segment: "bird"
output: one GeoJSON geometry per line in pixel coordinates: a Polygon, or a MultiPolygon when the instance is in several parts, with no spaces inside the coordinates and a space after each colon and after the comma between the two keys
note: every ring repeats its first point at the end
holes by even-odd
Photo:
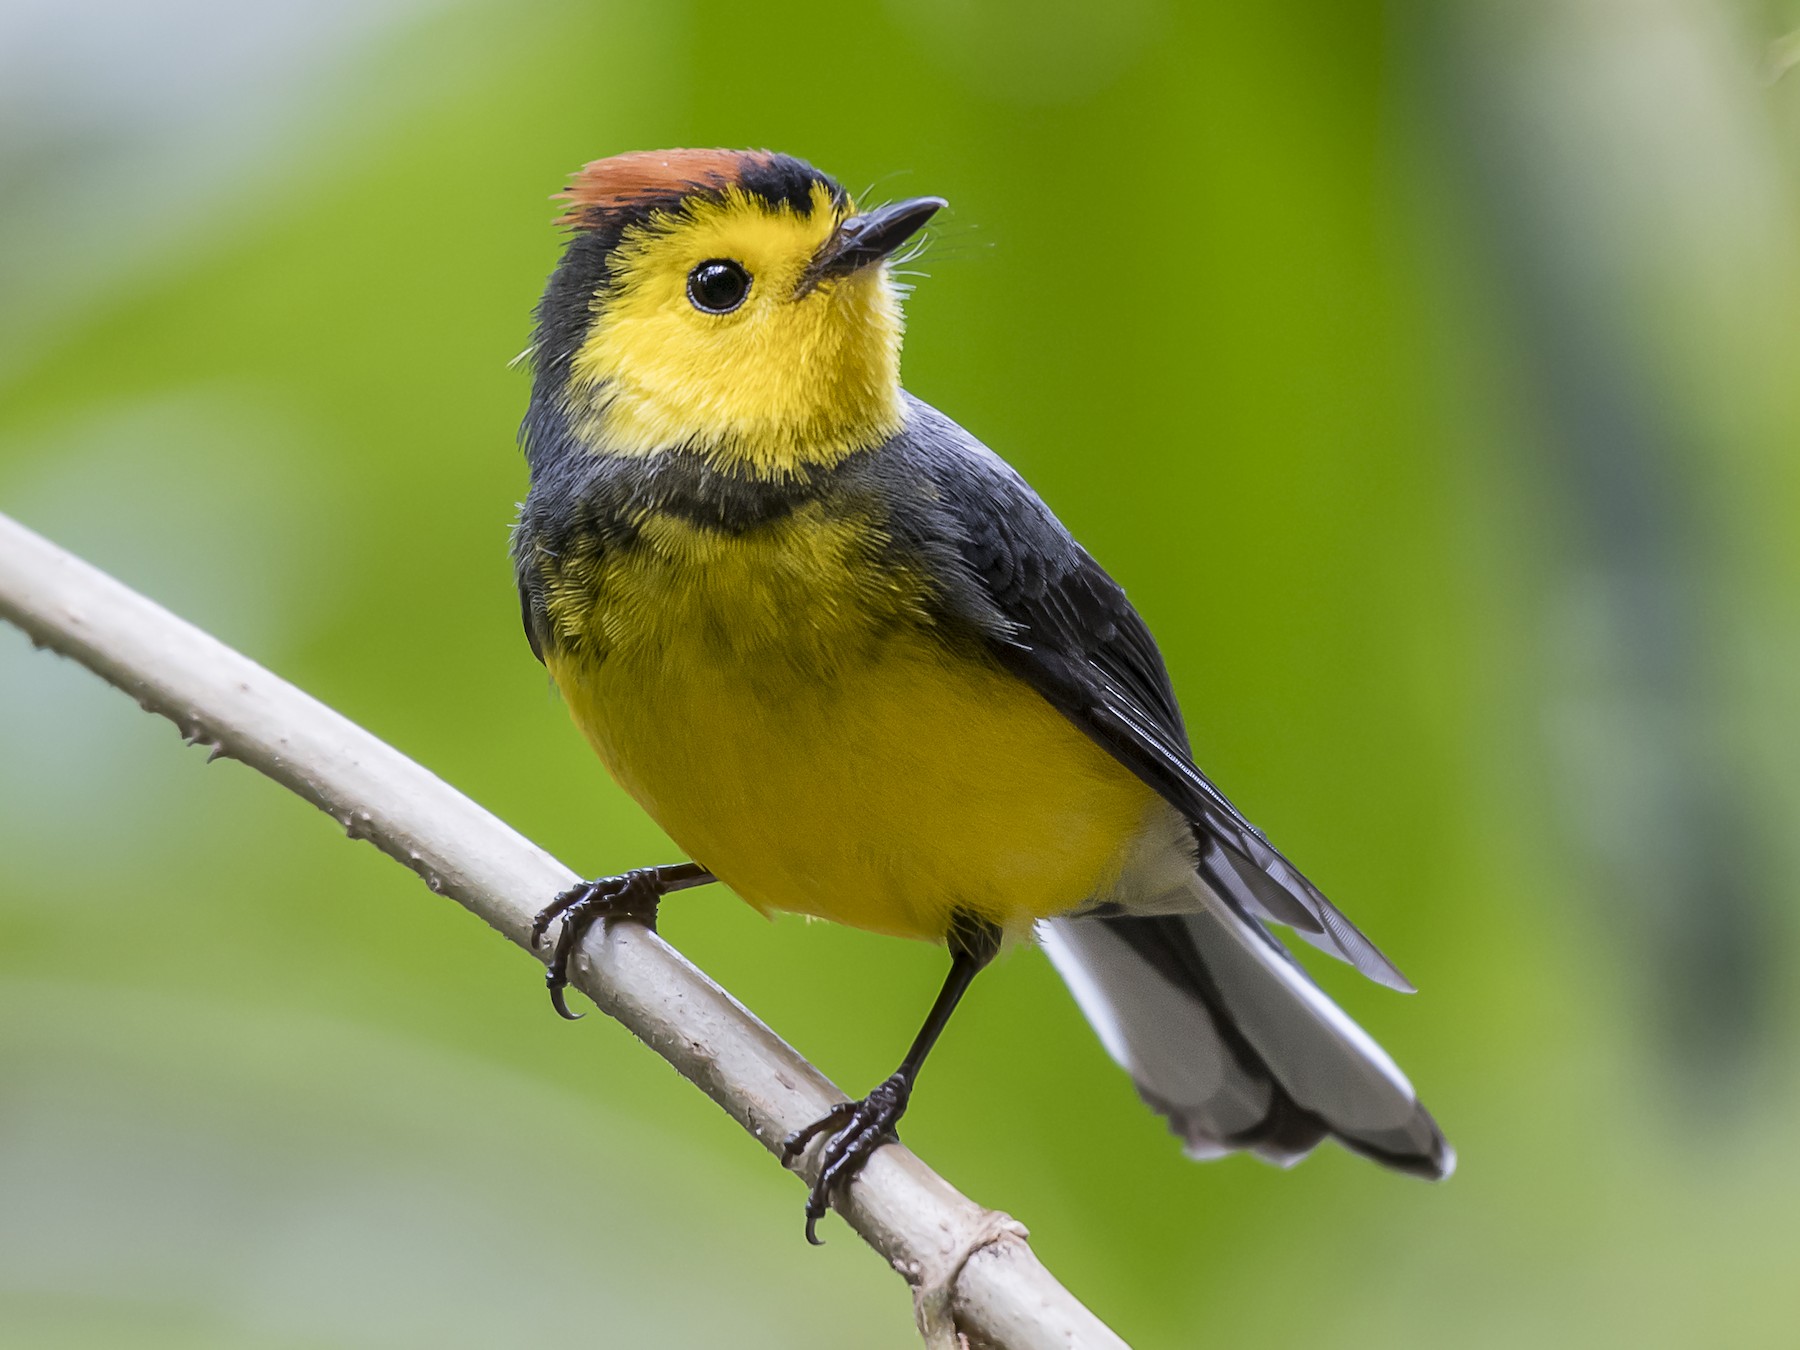
{"type": "Polygon", "coordinates": [[[1111,1055],[1197,1160],[1239,1151],[1291,1166],[1326,1138],[1400,1172],[1441,1180],[1454,1170],[1454,1152],[1399,1067],[1313,980],[1270,929],[1275,924],[1394,990],[1412,991],[1404,975],[1200,772],[1159,646],[1125,594],[1010,465],[901,384],[902,290],[893,273],[946,202],[928,195],[863,208],[831,177],[799,158],[764,150],[628,151],[586,164],[560,194],[567,239],[534,315],[531,398],[519,434],[531,481],[512,538],[525,636],[607,770],[691,860],[586,882],[550,900],[532,925],[559,1013],[575,948],[595,922],[654,921],[664,896],[717,880],[762,913],[793,912],[946,947],[951,968],[912,1045],[892,1076],[783,1141],[788,1164],[823,1139],[805,1209],[808,1241],[839,1190],[896,1131],[926,1059],[972,981],[1006,944],[1035,936],[1111,1055]]]}

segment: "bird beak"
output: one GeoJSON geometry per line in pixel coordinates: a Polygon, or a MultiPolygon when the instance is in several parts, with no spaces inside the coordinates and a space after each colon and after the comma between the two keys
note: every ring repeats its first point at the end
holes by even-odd
{"type": "Polygon", "coordinates": [[[820,248],[800,280],[795,299],[803,297],[825,280],[840,278],[884,261],[948,203],[939,197],[920,197],[893,203],[845,219],[820,248]]]}

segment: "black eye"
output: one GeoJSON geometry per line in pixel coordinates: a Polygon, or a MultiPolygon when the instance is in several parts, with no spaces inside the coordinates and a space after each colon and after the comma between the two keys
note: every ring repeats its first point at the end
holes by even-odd
{"type": "Polygon", "coordinates": [[[739,263],[729,260],[714,259],[700,263],[689,274],[687,290],[691,303],[702,311],[718,314],[728,313],[741,305],[748,294],[752,278],[739,263]]]}

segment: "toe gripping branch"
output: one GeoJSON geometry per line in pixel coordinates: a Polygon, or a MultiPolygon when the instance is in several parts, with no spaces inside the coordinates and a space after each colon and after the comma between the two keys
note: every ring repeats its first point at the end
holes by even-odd
{"type": "Polygon", "coordinates": [[[1000,949],[1001,931],[984,920],[959,912],[948,936],[952,967],[925,1021],[898,1070],[860,1101],[839,1103],[818,1120],[786,1137],[782,1152],[784,1165],[791,1165],[817,1136],[828,1135],[820,1156],[818,1178],[809,1191],[805,1208],[807,1241],[822,1246],[815,1228],[827,1211],[832,1194],[852,1179],[879,1147],[897,1140],[896,1126],[906,1109],[919,1071],[972,980],[1000,949]]]}
{"type": "Polygon", "coordinates": [[[879,1147],[898,1138],[895,1128],[910,1099],[911,1081],[904,1072],[896,1072],[860,1101],[839,1103],[818,1120],[788,1136],[783,1145],[783,1165],[791,1165],[817,1136],[831,1132],[821,1153],[818,1180],[810,1189],[804,1211],[806,1240],[813,1245],[822,1245],[815,1228],[827,1211],[832,1191],[855,1175],[879,1147]]]}
{"type": "Polygon", "coordinates": [[[578,1020],[583,1015],[570,1012],[565,998],[570,962],[583,937],[596,922],[632,919],[655,931],[659,903],[666,894],[710,883],[717,879],[697,862],[638,869],[576,885],[556,897],[534,917],[530,935],[532,949],[539,949],[552,922],[562,919],[547,966],[546,985],[555,1010],[565,1019],[578,1020]]]}

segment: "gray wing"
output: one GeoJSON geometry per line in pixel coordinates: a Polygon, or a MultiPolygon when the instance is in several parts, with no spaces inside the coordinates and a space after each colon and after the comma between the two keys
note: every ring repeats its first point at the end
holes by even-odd
{"type": "Polygon", "coordinates": [[[1201,874],[1216,891],[1245,913],[1277,922],[1381,984],[1411,993],[1407,979],[1219,790],[1194,764],[1180,711],[1162,657],[1147,627],[1115,581],[1086,553],[1018,474],[949,419],[913,399],[904,444],[911,471],[921,472],[936,488],[927,523],[913,542],[923,546],[950,537],[967,585],[950,588],[945,602],[980,630],[998,660],[1191,821],[1199,841],[1201,874]]]}
{"type": "Polygon", "coordinates": [[[996,658],[1186,817],[1198,843],[1192,911],[1057,918],[1040,925],[1040,940],[1109,1051],[1196,1158],[1243,1149],[1286,1166],[1329,1136],[1370,1159],[1417,1176],[1441,1180],[1455,1167],[1455,1154],[1395,1063],[1309,979],[1260,920],[1276,920],[1383,984],[1410,990],[1402,975],[1244,818],[1194,764],[1164,663],[1145,625],[1112,579],[1080,548],[1015,472],[944,417],[915,402],[885,497],[904,500],[908,487],[930,483],[930,498],[909,523],[904,511],[896,518],[897,543],[922,555],[933,576],[945,579],[944,620],[976,631],[996,658]]]}

